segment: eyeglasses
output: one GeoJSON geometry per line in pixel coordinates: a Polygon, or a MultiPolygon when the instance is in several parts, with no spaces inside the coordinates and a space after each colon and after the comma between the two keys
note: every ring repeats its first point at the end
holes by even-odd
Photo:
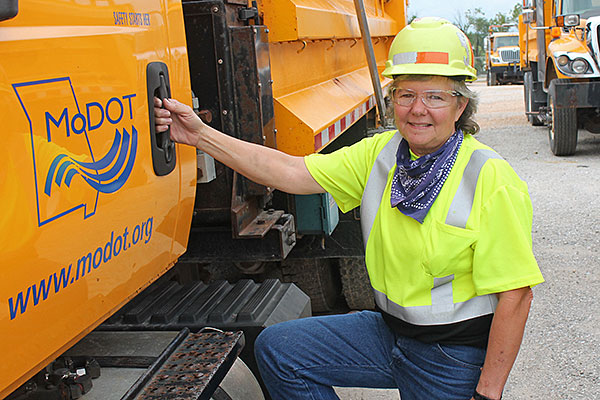
{"type": "Polygon", "coordinates": [[[431,109],[449,107],[452,103],[452,98],[455,97],[461,96],[461,94],[453,90],[428,90],[418,93],[410,89],[394,88],[392,91],[392,101],[401,106],[407,107],[412,105],[419,96],[425,106],[431,109]]]}

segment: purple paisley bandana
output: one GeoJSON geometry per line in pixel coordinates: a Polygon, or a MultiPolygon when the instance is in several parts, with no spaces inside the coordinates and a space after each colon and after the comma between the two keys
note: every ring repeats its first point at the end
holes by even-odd
{"type": "Polygon", "coordinates": [[[408,142],[403,138],[397,150],[397,168],[392,182],[391,193],[391,207],[397,207],[399,211],[423,224],[424,219],[438,195],[456,160],[457,154],[463,140],[463,131],[457,130],[442,147],[433,153],[425,155],[415,160],[411,161],[408,142]]]}

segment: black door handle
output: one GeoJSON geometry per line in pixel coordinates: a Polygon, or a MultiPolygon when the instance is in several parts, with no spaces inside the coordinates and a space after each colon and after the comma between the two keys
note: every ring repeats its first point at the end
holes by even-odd
{"type": "Polygon", "coordinates": [[[8,20],[15,17],[18,13],[18,0],[0,0],[0,21],[8,20]]]}
{"type": "Polygon", "coordinates": [[[149,112],[150,133],[154,171],[158,176],[167,175],[174,169],[176,161],[175,152],[175,144],[170,138],[170,130],[163,132],[156,132],[154,112],[154,97],[158,97],[162,100],[171,97],[168,69],[167,64],[160,62],[153,62],[148,64],[147,69],[148,112],[149,112]]]}
{"type": "MultiPolygon", "coordinates": [[[[174,151],[174,142],[170,138],[170,128],[166,131],[158,134],[158,143],[159,147],[163,149],[165,153],[165,159],[167,163],[170,163],[173,157],[174,151]]],[[[165,74],[161,71],[159,74],[160,85],[158,89],[158,94],[160,99],[163,100],[170,97],[170,92],[169,88],[167,84],[167,78],[165,78],[165,74]]]]}

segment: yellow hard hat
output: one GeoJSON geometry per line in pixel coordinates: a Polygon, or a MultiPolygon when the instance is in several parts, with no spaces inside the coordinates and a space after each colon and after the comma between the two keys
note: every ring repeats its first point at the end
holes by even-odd
{"type": "Polygon", "coordinates": [[[474,61],[472,46],[467,36],[457,27],[445,19],[433,17],[416,19],[397,34],[391,45],[383,76],[392,78],[397,75],[407,74],[453,76],[465,76],[467,81],[474,81],[477,77],[477,72],[473,65],[474,61]]]}

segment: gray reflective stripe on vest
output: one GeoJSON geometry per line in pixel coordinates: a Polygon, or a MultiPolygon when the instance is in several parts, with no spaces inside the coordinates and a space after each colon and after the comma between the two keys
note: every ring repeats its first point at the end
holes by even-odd
{"type": "Polygon", "coordinates": [[[497,153],[491,150],[483,149],[478,149],[473,152],[467,165],[464,170],[462,178],[456,193],[449,209],[445,223],[449,225],[461,228],[465,228],[470,215],[474,199],[476,187],[479,175],[484,164],[491,158],[502,159],[497,153]]]}
{"type": "Polygon", "coordinates": [[[380,205],[387,182],[387,178],[390,171],[396,164],[396,155],[398,147],[402,138],[400,134],[397,132],[379,153],[373,166],[363,193],[360,210],[361,228],[363,235],[363,239],[365,248],[380,205]]]}
{"type": "MultiPolygon", "coordinates": [[[[497,304],[497,297],[491,294],[472,298],[464,302],[450,304],[445,312],[432,306],[423,306],[403,307],[389,300],[385,294],[374,289],[374,294],[376,303],[379,308],[389,314],[406,322],[418,325],[431,325],[448,324],[458,322],[493,313],[497,304]]],[[[445,285],[452,285],[452,281],[445,285]]]]}
{"type": "MultiPolygon", "coordinates": [[[[401,306],[388,299],[385,294],[374,289],[374,295],[377,306],[387,313],[410,323],[421,325],[429,325],[453,323],[493,313],[497,303],[496,295],[490,294],[473,298],[465,302],[453,303],[453,286],[454,275],[444,277],[434,278],[434,284],[431,290],[431,305],[426,306],[406,307],[401,306]]],[[[389,173],[396,163],[396,153],[401,137],[397,132],[378,155],[370,174],[363,195],[361,205],[361,226],[365,248],[378,211],[381,204],[389,173]]],[[[493,151],[485,149],[478,149],[473,152],[465,169],[459,186],[450,206],[445,223],[460,228],[465,228],[472,209],[478,178],[485,162],[491,158],[502,159],[499,155],[493,151]]]]}

